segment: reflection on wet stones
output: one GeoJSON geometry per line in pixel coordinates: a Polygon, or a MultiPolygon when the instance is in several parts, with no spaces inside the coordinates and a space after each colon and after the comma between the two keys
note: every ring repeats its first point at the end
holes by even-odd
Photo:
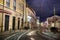
{"type": "Polygon", "coordinates": [[[28,37],[30,36],[25,35],[23,36],[18,40],[32,40],[28,37]]]}

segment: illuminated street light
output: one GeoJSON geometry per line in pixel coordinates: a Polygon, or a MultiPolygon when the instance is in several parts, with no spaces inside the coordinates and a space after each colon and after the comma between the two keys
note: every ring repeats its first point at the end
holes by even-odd
{"type": "Polygon", "coordinates": [[[28,28],[29,26],[31,30],[31,25],[30,24],[32,16],[31,18],[31,16],[27,16],[28,28]]]}
{"type": "Polygon", "coordinates": [[[32,17],[31,16],[27,16],[27,21],[30,22],[32,17]]]}

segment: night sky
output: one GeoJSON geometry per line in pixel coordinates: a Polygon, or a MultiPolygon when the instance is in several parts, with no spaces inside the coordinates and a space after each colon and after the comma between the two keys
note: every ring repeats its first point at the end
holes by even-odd
{"type": "Polygon", "coordinates": [[[55,5],[56,11],[56,15],[60,16],[60,0],[26,0],[26,1],[29,5],[29,6],[35,10],[36,14],[36,16],[39,16],[40,18],[40,20],[41,22],[46,20],[46,18],[53,16],[54,11],[53,10],[55,5]]]}

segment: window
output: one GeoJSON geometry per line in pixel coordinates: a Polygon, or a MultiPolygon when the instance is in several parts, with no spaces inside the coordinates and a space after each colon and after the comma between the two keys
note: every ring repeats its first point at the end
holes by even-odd
{"type": "Polygon", "coordinates": [[[19,9],[21,10],[20,6],[21,7],[20,3],[19,2],[18,6],[19,4],[19,9]]]}
{"type": "Polygon", "coordinates": [[[16,6],[14,6],[14,10],[16,10],[16,6]]]}
{"type": "Polygon", "coordinates": [[[9,15],[5,15],[5,29],[4,27],[5,31],[7,31],[9,30],[9,15]]]}
{"type": "Polygon", "coordinates": [[[24,5],[22,3],[21,9],[22,7],[22,12],[24,9],[24,5]]]}
{"type": "Polygon", "coordinates": [[[13,5],[13,9],[16,10],[16,0],[14,0],[13,5]]]}
{"type": "Polygon", "coordinates": [[[10,7],[10,0],[6,0],[6,6],[9,7],[10,7]]]}
{"type": "Polygon", "coordinates": [[[21,3],[19,3],[19,10],[23,11],[24,9],[24,5],[21,3]]]}

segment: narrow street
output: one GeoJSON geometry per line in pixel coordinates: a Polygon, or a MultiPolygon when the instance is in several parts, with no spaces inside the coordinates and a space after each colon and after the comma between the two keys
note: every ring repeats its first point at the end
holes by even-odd
{"type": "Polygon", "coordinates": [[[60,40],[60,0],[0,0],[0,40],[60,40]]]}
{"type": "MultiPolygon", "coordinates": [[[[0,36],[0,40],[58,40],[60,39],[57,39],[57,36],[52,35],[54,34],[48,33],[40,33],[36,30],[25,30],[16,32],[15,33],[8,36],[6,35],[5,37],[4,35],[0,36]],[[54,38],[55,36],[56,38],[54,38]],[[6,36],[7,36],[7,37],[6,38],[6,36]],[[54,37],[53,38],[53,36],[54,36],[54,37]],[[1,39],[1,38],[2,38],[3,39],[1,39]]],[[[56,35],[56,34],[55,33],[55,35],[56,35]]]]}
{"type": "Polygon", "coordinates": [[[3,40],[18,40],[20,37],[29,32],[29,30],[27,31],[18,32],[10,36],[3,40]]]}
{"type": "Polygon", "coordinates": [[[45,35],[39,34],[37,33],[35,29],[34,31],[32,31],[25,35],[20,38],[19,40],[59,40],[57,39],[56,39],[52,37],[52,38],[44,34],[45,35]]]}
{"type": "Polygon", "coordinates": [[[18,36],[23,36],[25,34],[29,32],[29,30],[25,31],[27,30],[21,30],[23,31],[19,31],[12,33],[7,32],[5,33],[0,35],[0,40],[16,40],[20,37],[18,36]]]}

